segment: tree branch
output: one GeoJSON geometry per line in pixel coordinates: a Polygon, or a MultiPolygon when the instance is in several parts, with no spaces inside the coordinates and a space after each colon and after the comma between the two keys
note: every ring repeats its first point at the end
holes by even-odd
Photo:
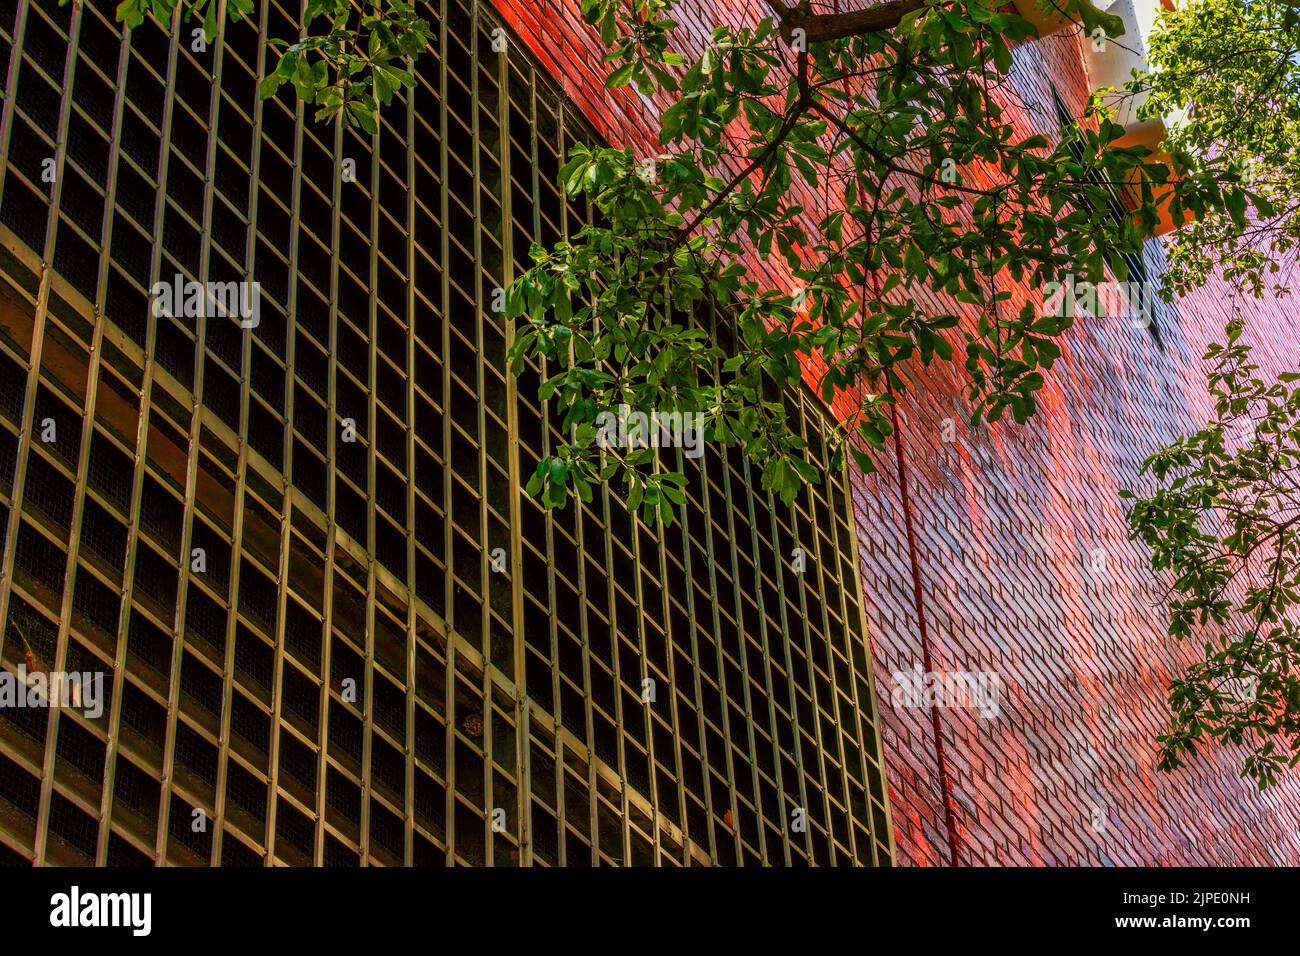
{"type": "Polygon", "coordinates": [[[781,0],[767,0],[778,14],[780,34],[788,43],[792,41],[793,31],[802,28],[806,42],[820,42],[891,30],[896,27],[906,15],[924,7],[924,0],[886,0],[861,10],[829,14],[813,14],[803,2],[797,7],[788,6],[781,0]]]}
{"type": "Polygon", "coordinates": [[[850,139],[873,156],[888,171],[909,176],[919,181],[933,185],[941,189],[958,191],[979,196],[995,196],[1001,189],[984,190],[955,183],[949,183],[938,180],[919,171],[913,170],[899,164],[887,157],[880,149],[869,142],[849,126],[842,118],[838,117],[819,103],[814,102],[811,109],[844,133],[850,139]]]}
{"type": "Polygon", "coordinates": [[[785,115],[781,126],[772,140],[737,174],[695,216],[680,232],[678,241],[671,247],[674,252],[694,231],[726,198],[729,194],[772,157],[788,137],[811,104],[806,91],[808,56],[806,52],[801,52],[798,57],[797,78],[800,95],[785,115]]]}

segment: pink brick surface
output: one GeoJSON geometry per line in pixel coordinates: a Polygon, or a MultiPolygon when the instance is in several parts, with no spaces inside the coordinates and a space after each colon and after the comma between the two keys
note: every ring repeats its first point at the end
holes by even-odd
{"type": "MultiPolygon", "coordinates": [[[[1217,282],[1159,313],[1165,352],[1146,331],[1116,320],[1085,320],[1069,333],[1031,423],[970,430],[960,368],[942,365],[909,370],[913,385],[901,405],[902,473],[893,448],[879,456],[879,474],[854,476],[854,503],[899,861],[905,864],[1300,864],[1300,784],[1294,776],[1264,794],[1238,776],[1242,752],[1211,746],[1172,776],[1156,771],[1154,738],[1167,727],[1166,686],[1193,650],[1168,640],[1141,549],[1127,541],[1118,489],[1138,486],[1137,469],[1145,454],[1203,421],[1210,408],[1199,356],[1220,334],[1236,293],[1217,282]],[[916,567],[933,669],[996,672],[1005,687],[998,717],[987,720],[972,710],[893,708],[890,674],[922,665],[923,654],[912,578],[916,567]],[[956,827],[949,833],[937,755],[943,752],[956,827]],[[908,482],[916,555],[908,545],[900,480],[908,482]],[[956,442],[943,442],[944,419],[955,422],[956,442]]],[[[577,0],[499,0],[498,8],[607,141],[653,155],[658,108],[632,91],[605,92],[599,40],[580,20],[577,0]]],[[[1076,39],[1062,34],[1020,46],[1005,103],[1025,131],[1056,132],[1052,84],[1077,115],[1087,86],[1076,39]]],[[[1271,371],[1300,368],[1296,307],[1285,300],[1242,301],[1258,362],[1271,371]]],[[[749,23],[768,12],[763,3],[681,1],[676,14],[695,45],[718,23],[749,23]]],[[[1158,240],[1147,245],[1148,270],[1159,276],[1164,252],[1158,240]]]]}

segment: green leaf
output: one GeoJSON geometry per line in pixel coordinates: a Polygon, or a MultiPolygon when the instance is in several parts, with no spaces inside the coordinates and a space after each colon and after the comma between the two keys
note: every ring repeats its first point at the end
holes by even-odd
{"type": "Polygon", "coordinates": [[[606,88],[613,89],[625,86],[630,82],[636,65],[634,62],[628,62],[612,71],[607,77],[605,81],[606,88]]]}

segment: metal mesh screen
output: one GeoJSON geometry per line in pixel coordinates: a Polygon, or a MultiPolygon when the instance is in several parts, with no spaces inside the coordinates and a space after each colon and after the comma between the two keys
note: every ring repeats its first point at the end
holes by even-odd
{"type": "MultiPolygon", "coordinates": [[[[108,3],[0,2],[4,103],[0,134],[0,486],[2,662],[104,673],[103,713],[0,707],[0,844],[40,863],[299,865],[889,863],[891,845],[846,487],[838,478],[785,509],[760,490],[742,457],[714,448],[681,463],[690,481],[686,520],[663,531],[629,515],[614,491],[549,514],[523,493],[520,480],[562,436],[534,395],[542,370],[531,366],[517,384],[506,372],[507,323],[488,303],[525,261],[529,244],[575,232],[588,214],[553,185],[569,141],[592,134],[515,41],[493,53],[491,10],[454,0],[422,5],[439,41],[418,64],[418,87],[396,97],[374,137],[307,119],[291,94],[258,100],[266,38],[296,36],[296,11],[269,0],[200,51],[187,24],[120,31],[108,3]],[[252,329],[220,316],[154,316],[150,289],[177,276],[199,282],[258,281],[261,313],[252,329]]],[[[798,393],[786,398],[819,455],[820,408],[798,393]]]]}

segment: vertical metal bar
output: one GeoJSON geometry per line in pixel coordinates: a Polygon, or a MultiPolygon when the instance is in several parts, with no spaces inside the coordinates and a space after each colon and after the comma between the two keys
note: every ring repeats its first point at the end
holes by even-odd
{"type": "MultiPolygon", "coordinates": [[[[0,156],[9,157],[18,78],[22,62],[27,20],[30,8],[30,0],[19,0],[16,18],[13,28],[13,43],[11,49],[3,101],[0,105],[0,156]]],[[[0,163],[0,197],[3,197],[9,163],[0,163]]],[[[0,647],[3,647],[3,639],[4,635],[0,634],[0,647]]]]}
{"type": "MultiPolygon", "coordinates": [[[[175,615],[173,623],[173,663],[171,672],[169,711],[178,707],[181,670],[183,665],[186,610],[191,566],[191,546],[197,486],[198,461],[203,416],[197,404],[193,410],[186,468],[185,502],[181,541],[181,563],[177,586],[175,615]]],[[[210,270],[213,187],[217,138],[216,127],[220,99],[222,42],[225,21],[224,10],[218,10],[221,33],[214,39],[212,76],[207,119],[209,138],[205,154],[204,186],[201,201],[201,243],[199,275],[195,277],[200,283],[208,280],[210,270]]],[[[205,307],[197,317],[194,395],[202,395],[206,360],[206,334],[209,316],[205,307]]],[[[175,718],[169,722],[167,752],[164,756],[163,788],[169,810],[171,801],[169,792],[174,766],[175,718]]],[[[237,498],[233,555],[237,557],[242,526],[242,471],[245,466],[242,442],[240,452],[240,492],[237,498]]],[[[181,48],[183,25],[179,23],[174,55],[178,59],[186,55],[181,48]]],[[[248,384],[246,375],[241,388],[241,410],[247,408],[248,384]]],[[[219,819],[221,796],[219,791],[214,797],[213,820],[219,819]]],[[[168,201],[164,191],[158,198],[164,210],[168,201]]],[[[244,362],[248,363],[248,342],[244,342],[244,362]]],[[[219,842],[219,831],[213,835],[214,850],[219,842]]]]}
{"type": "MultiPolygon", "coordinates": [[[[41,369],[41,360],[50,282],[49,265],[42,272],[41,296],[37,304],[38,319],[33,331],[32,360],[29,372],[27,408],[14,485],[13,535],[6,543],[4,577],[11,582],[14,555],[20,530],[26,467],[30,458],[34,420],[35,402],[41,369]]],[[[77,7],[72,11],[56,146],[56,178],[52,187],[43,263],[52,263],[57,232],[60,228],[59,211],[67,152],[67,133],[71,110],[81,9],[77,7]]],[[[37,862],[44,862],[52,800],[55,752],[59,730],[60,707],[51,707],[46,732],[43,772],[38,806],[34,856],[37,862]]],[[[65,566],[63,602],[52,669],[57,669],[67,651],[67,625],[71,604],[71,589],[65,566]]],[[[0,597],[0,620],[7,621],[7,593],[0,597]]],[[[75,552],[70,544],[67,558],[75,562],[75,552]]]]}
{"type": "MultiPolygon", "coordinates": [[[[94,370],[88,385],[88,395],[97,392],[99,369],[103,360],[103,346],[105,331],[105,318],[102,310],[106,295],[112,225],[115,218],[117,168],[121,154],[120,138],[126,99],[120,95],[115,99],[108,164],[108,179],[106,185],[105,212],[100,241],[101,254],[100,273],[97,283],[93,356],[92,365],[94,370]]],[[[124,688],[121,666],[115,668],[115,691],[106,722],[107,743],[104,768],[104,783],[100,801],[100,828],[97,841],[96,865],[106,865],[111,826],[111,810],[113,802],[113,783],[116,779],[118,717],[124,688]]],[[[74,527],[80,526],[84,509],[88,467],[82,464],[78,479],[77,500],[74,510],[74,527]]],[[[130,57],[129,44],[123,35],[115,80],[117,90],[124,90],[130,57]]],[[[88,411],[83,436],[82,454],[88,464],[89,449],[94,439],[93,412],[88,411]]],[[[124,582],[119,605],[119,615],[130,602],[130,594],[124,582]]]]}
{"type": "MultiPolygon", "coordinates": [[[[214,862],[219,866],[224,856],[225,807],[229,765],[237,631],[238,590],[242,520],[242,508],[237,529],[232,528],[230,589],[226,597],[229,610],[225,635],[220,749],[217,770],[216,816],[213,852],[214,862]]],[[[261,129],[263,103],[259,96],[254,106],[248,225],[246,234],[245,271],[247,281],[256,281],[254,270],[257,242],[257,219],[259,200],[259,173],[263,139],[261,129]]],[[[295,337],[286,333],[287,362],[285,407],[286,435],[283,455],[285,476],[292,474],[293,349],[295,337]]],[[[286,486],[283,504],[283,518],[280,566],[281,582],[286,581],[290,535],[291,495],[286,486]]],[[[266,24],[269,19],[269,3],[260,3],[257,7],[258,50],[266,49],[266,24]]],[[[296,227],[297,209],[298,164],[294,165],[292,215],[296,227]]],[[[296,260],[297,238],[295,228],[291,234],[289,255],[291,264],[296,260]]],[[[221,42],[224,48],[226,31],[233,28],[226,24],[224,8],[221,12],[221,42]]],[[[251,64],[259,84],[263,78],[264,63],[251,64]]],[[[288,293],[291,316],[297,289],[291,282],[288,293]]],[[[281,587],[279,618],[283,622],[285,588],[281,587]]],[[[263,864],[270,865],[270,853],[266,853],[263,864]]],[[[269,792],[267,802],[274,802],[274,792],[269,792]]],[[[269,834],[264,834],[264,842],[269,843],[269,834]]],[[[202,394],[196,382],[196,394],[202,394]]],[[[202,453],[196,450],[195,459],[202,453]]]]}
{"type": "MultiPolygon", "coordinates": [[[[404,228],[406,232],[405,255],[405,313],[403,317],[406,324],[405,375],[405,465],[406,558],[407,616],[405,685],[406,689],[405,788],[406,794],[404,847],[407,865],[413,865],[415,841],[415,721],[417,710],[415,701],[417,612],[415,567],[416,555],[414,520],[416,501],[415,482],[415,337],[414,332],[416,245],[414,236],[416,167],[414,139],[416,126],[415,101],[419,80],[406,93],[405,134],[406,144],[405,171],[407,187],[404,228]]],[[[320,784],[322,795],[326,785],[322,774],[320,784]]],[[[323,736],[321,752],[326,750],[323,736]]]]}
{"type": "MultiPolygon", "coordinates": [[[[64,159],[67,117],[71,101],[70,91],[74,56],[70,42],[65,68],[59,123],[60,134],[55,145],[55,177],[48,211],[45,247],[40,252],[41,265],[24,398],[21,429],[11,493],[11,510],[8,532],[3,540],[3,553],[0,557],[0,629],[0,650],[5,644],[16,546],[20,530],[27,464],[32,437],[37,389],[41,362],[53,245],[64,159]]],[[[31,15],[29,3],[23,0],[19,12],[4,107],[3,127],[0,132],[7,155],[12,127],[18,72],[31,68],[21,56],[27,17],[31,15]]],[[[0,163],[0,195],[2,197],[8,163],[0,163]]],[[[35,859],[41,859],[39,849],[35,859]]]]}

